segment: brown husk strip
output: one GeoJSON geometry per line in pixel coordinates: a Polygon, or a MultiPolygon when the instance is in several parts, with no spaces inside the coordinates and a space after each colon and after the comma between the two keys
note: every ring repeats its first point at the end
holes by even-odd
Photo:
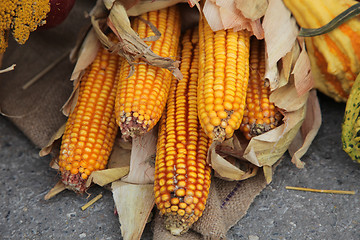
{"type": "MultiPolygon", "coordinates": [[[[0,74],[3,73],[5,73],[11,71],[15,69],[16,64],[12,64],[12,65],[4,69],[0,69],[0,74]]],[[[0,66],[1,68],[1,64],[0,62],[0,66]]]]}
{"type": "Polygon", "coordinates": [[[300,160],[302,156],[306,153],[317,133],[321,125],[322,120],[321,115],[320,105],[317,98],[315,90],[311,90],[309,96],[307,106],[308,106],[305,119],[301,127],[300,131],[299,131],[291,144],[288,149],[289,152],[292,157],[292,162],[299,168],[304,167],[304,163],[300,160]]]}
{"type": "MultiPolygon", "coordinates": [[[[267,53],[267,69],[273,68],[280,59],[287,53],[291,50],[296,41],[298,30],[295,19],[291,17],[291,13],[285,6],[281,0],[270,0],[266,13],[264,17],[262,25],[264,29],[265,34],[265,38],[267,53]]],[[[271,86],[272,84],[271,80],[270,82],[271,86]]]]}
{"type": "Polygon", "coordinates": [[[182,79],[182,75],[179,69],[179,62],[167,57],[162,57],[154,53],[144,41],[138,35],[131,27],[129,19],[124,6],[119,2],[114,2],[109,13],[98,3],[91,13],[91,21],[95,31],[101,43],[111,51],[115,52],[124,57],[128,61],[131,66],[134,66],[137,59],[140,59],[146,63],[155,66],[167,69],[178,79],[182,79]],[[119,39],[119,43],[116,44],[112,43],[104,33],[106,29],[105,22],[119,39]]]}
{"type": "Polygon", "coordinates": [[[112,188],[113,196],[119,219],[121,226],[120,225],[122,238],[125,240],[135,240],[140,239],[148,218],[155,203],[155,198],[153,190],[153,184],[148,184],[140,185],[122,182],[123,181],[117,181],[112,183],[112,188]]]}
{"type": "Polygon", "coordinates": [[[240,10],[244,16],[245,17],[251,20],[255,20],[260,18],[264,16],[265,13],[268,6],[268,0],[254,0],[250,1],[246,0],[235,0],[235,4],[236,8],[240,10]]]}
{"type": "Polygon", "coordinates": [[[130,172],[126,177],[122,178],[122,181],[130,183],[139,184],[146,184],[153,183],[154,179],[154,173],[155,159],[157,139],[157,127],[151,130],[142,136],[138,137],[132,139],[132,144],[130,166],[130,172]]]}
{"type": "MultiPolygon", "coordinates": [[[[131,8],[127,7],[128,3],[126,3],[125,10],[126,8],[128,16],[138,16],[144,13],[151,11],[157,10],[175,5],[175,4],[183,2],[187,2],[187,0],[155,0],[157,1],[151,0],[139,0],[137,4],[132,6],[131,8]]],[[[122,2],[128,2],[127,0],[122,0],[122,2]]]]}

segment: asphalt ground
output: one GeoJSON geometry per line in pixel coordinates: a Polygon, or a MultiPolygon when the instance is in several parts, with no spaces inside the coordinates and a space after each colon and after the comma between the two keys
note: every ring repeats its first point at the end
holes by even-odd
{"type": "MultiPolygon", "coordinates": [[[[304,169],[297,169],[290,161],[290,156],[286,153],[276,171],[272,182],[257,196],[246,214],[228,233],[228,239],[294,239],[298,240],[305,239],[338,239],[355,240],[360,239],[360,164],[353,162],[341,148],[341,125],[345,104],[336,102],[323,95],[319,94],[323,123],[309,150],[302,159],[306,164],[304,169]],[[290,190],[286,190],[284,186],[293,186],[323,189],[354,190],[356,195],[344,195],[306,192],[290,190]]],[[[94,186],[89,190],[90,196],[86,195],[81,196],[69,191],[64,191],[54,198],[47,201],[43,200],[45,195],[59,179],[58,173],[49,167],[50,157],[39,157],[37,148],[5,117],[0,117],[0,239],[121,239],[120,224],[117,217],[114,213],[114,205],[111,192],[102,188],[94,186]],[[104,194],[101,199],[85,211],[80,209],[89,199],[100,193],[104,194]]],[[[142,239],[152,239],[151,224],[147,224],[142,239]]]]}

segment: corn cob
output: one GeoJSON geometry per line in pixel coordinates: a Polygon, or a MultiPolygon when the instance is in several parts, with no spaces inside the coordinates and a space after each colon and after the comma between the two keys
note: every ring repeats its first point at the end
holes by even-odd
{"type": "Polygon", "coordinates": [[[222,141],[226,138],[230,138],[235,130],[239,128],[242,119],[245,106],[245,100],[249,74],[249,42],[250,34],[246,31],[242,31],[234,32],[232,29],[213,32],[210,27],[205,18],[200,19],[199,32],[199,43],[200,47],[199,56],[199,76],[198,99],[198,111],[200,122],[206,133],[212,139],[222,141]]]}
{"type": "Polygon", "coordinates": [[[269,101],[270,90],[269,83],[264,79],[265,71],[265,45],[264,40],[260,41],[253,37],[251,38],[250,51],[250,74],[246,97],[246,102],[244,114],[240,128],[240,130],[248,140],[255,136],[259,135],[276,127],[281,120],[282,114],[276,110],[275,105],[269,101]]]}
{"type": "Polygon", "coordinates": [[[210,144],[210,140],[203,131],[198,121],[197,112],[197,104],[196,97],[197,93],[198,61],[198,29],[193,29],[186,32],[182,41],[182,61],[180,67],[183,76],[182,80],[173,79],[171,86],[166,109],[160,121],[160,126],[157,147],[154,188],[156,204],[161,213],[166,216],[165,224],[172,234],[177,235],[181,234],[187,231],[194,222],[201,216],[204,209],[209,191],[211,170],[206,161],[208,148],[210,144]]]}
{"type": "MultiPolygon", "coordinates": [[[[165,69],[144,64],[139,64],[135,66],[135,71],[133,75],[129,77],[131,67],[127,61],[123,60],[121,63],[115,108],[116,118],[117,123],[120,127],[122,135],[125,139],[131,137],[138,136],[152,129],[159,120],[165,107],[167,97],[169,91],[172,73],[165,69]]],[[[154,42],[150,42],[152,51],[157,54],[163,57],[173,57],[176,55],[179,42],[180,32],[180,13],[176,6],[150,12],[141,15],[140,17],[152,23],[158,29],[161,34],[160,38],[154,42]]],[[[141,38],[155,36],[150,27],[137,16],[132,23],[132,28],[138,33],[141,38]]]]}
{"type": "Polygon", "coordinates": [[[77,103],[73,111],[69,116],[64,134],[62,138],[59,160],[59,165],[62,176],[63,183],[73,190],[79,192],[84,192],[86,189],[85,184],[88,177],[93,171],[100,170],[105,168],[114,143],[118,128],[116,124],[114,112],[116,85],[117,81],[115,77],[117,72],[118,66],[119,56],[115,54],[111,54],[106,50],[101,48],[92,64],[86,70],[86,72],[80,83],[79,94],[77,103]]]}

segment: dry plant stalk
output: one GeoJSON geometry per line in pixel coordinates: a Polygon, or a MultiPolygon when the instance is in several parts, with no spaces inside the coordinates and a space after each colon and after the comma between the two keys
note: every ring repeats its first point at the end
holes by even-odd
{"type": "Polygon", "coordinates": [[[83,211],[85,210],[92,205],[97,201],[102,198],[103,195],[102,194],[98,194],[97,196],[92,199],[84,205],[81,207],[82,212],[83,211]]]}
{"type": "Polygon", "coordinates": [[[337,190],[332,190],[314,189],[310,188],[298,187],[286,186],[286,189],[291,190],[306,191],[320,193],[324,193],[341,194],[347,194],[354,195],[355,193],[355,191],[351,191],[337,190]]]}

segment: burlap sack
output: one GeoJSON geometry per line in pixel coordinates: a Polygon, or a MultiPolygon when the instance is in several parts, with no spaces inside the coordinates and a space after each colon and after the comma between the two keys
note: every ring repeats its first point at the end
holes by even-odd
{"type": "Polygon", "coordinates": [[[207,204],[202,217],[196,222],[194,224],[189,232],[180,237],[172,236],[164,227],[164,218],[158,214],[155,216],[154,227],[154,239],[163,239],[172,240],[181,239],[217,239],[225,239],[227,231],[233,226],[246,214],[247,210],[254,199],[266,186],[266,182],[262,172],[260,171],[255,177],[242,181],[235,181],[231,182],[222,180],[214,177],[210,188],[210,192],[207,204]]]}
{"type": "MultiPolygon", "coordinates": [[[[46,145],[53,134],[66,121],[66,117],[61,113],[61,108],[69,96],[72,90],[72,84],[69,80],[74,66],[67,58],[62,61],[53,69],[38,81],[27,89],[23,91],[22,86],[43,69],[73,47],[76,41],[78,32],[90,21],[84,17],[84,12],[91,9],[93,1],[79,0],[76,4],[66,21],[57,27],[49,30],[33,32],[25,45],[21,46],[10,40],[9,47],[4,55],[2,66],[6,67],[14,63],[17,65],[14,71],[0,75],[0,103],[1,113],[6,116],[33,142],[36,147],[40,148],[46,145]]],[[[183,239],[214,239],[225,238],[227,231],[244,216],[251,203],[266,185],[262,170],[256,176],[245,181],[235,182],[229,182],[214,178],[205,212],[198,222],[196,222],[190,231],[180,238],[183,239]]],[[[177,239],[180,237],[172,237],[162,224],[162,219],[158,214],[154,222],[154,239],[177,239]]]]}
{"type": "Polygon", "coordinates": [[[84,17],[85,11],[89,11],[94,3],[91,1],[76,1],[76,4],[70,13],[69,17],[60,25],[54,28],[47,30],[38,30],[30,34],[30,38],[25,45],[19,45],[10,37],[9,46],[3,57],[2,67],[5,68],[15,63],[16,65],[15,70],[0,75],[0,109],[2,114],[8,116],[11,121],[38,147],[43,147],[49,140],[55,131],[66,121],[66,117],[61,113],[60,109],[68,98],[72,90],[72,84],[69,80],[71,74],[74,66],[67,57],[34,84],[25,90],[21,89],[23,85],[49,65],[74,47],[78,34],[81,30],[85,26],[90,24],[90,20],[84,17]]]}

